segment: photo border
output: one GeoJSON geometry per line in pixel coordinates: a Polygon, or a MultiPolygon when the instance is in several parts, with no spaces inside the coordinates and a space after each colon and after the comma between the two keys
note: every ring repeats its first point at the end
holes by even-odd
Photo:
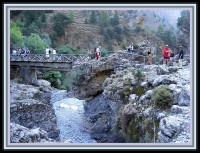
{"type": "Polygon", "coordinates": [[[196,147],[196,103],[196,59],[196,11],[197,7],[196,4],[163,4],[165,3],[157,4],[132,4],[134,3],[128,4],[64,4],[66,3],[58,4],[52,3],[46,4],[37,4],[33,3],[33,4],[28,3],[18,4],[13,4],[4,4],[4,91],[7,93],[4,93],[4,148],[7,149],[79,149],[124,149],[142,149],[146,150],[153,149],[195,149],[196,147]],[[66,10],[78,10],[76,9],[82,10],[90,8],[92,10],[110,9],[115,9],[119,10],[119,8],[125,9],[134,8],[136,7],[141,9],[154,8],[152,9],[159,8],[179,8],[191,9],[190,20],[190,47],[191,53],[190,60],[192,64],[192,76],[190,79],[191,99],[192,102],[190,106],[191,110],[191,115],[192,125],[190,125],[191,133],[191,138],[192,144],[185,144],[165,143],[160,145],[157,143],[147,143],[143,144],[139,143],[109,143],[87,144],[79,144],[53,143],[45,144],[41,143],[41,144],[36,143],[30,144],[29,143],[25,144],[12,144],[9,143],[9,135],[10,111],[9,107],[10,107],[9,103],[10,99],[10,59],[10,35],[9,31],[10,27],[10,10],[25,9],[30,10],[45,10],[45,6],[47,11],[49,8],[57,10],[58,8],[61,9],[66,8],[66,10]]]}

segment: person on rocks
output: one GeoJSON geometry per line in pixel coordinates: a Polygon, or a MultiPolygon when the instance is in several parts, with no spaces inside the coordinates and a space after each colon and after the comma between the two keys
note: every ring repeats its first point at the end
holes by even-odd
{"type": "Polygon", "coordinates": [[[152,63],[152,56],[151,49],[149,49],[147,53],[148,55],[148,59],[147,64],[151,65],[152,63]]]}
{"type": "Polygon", "coordinates": [[[168,67],[169,63],[169,58],[170,60],[169,53],[169,49],[168,45],[164,45],[166,46],[162,49],[163,55],[163,66],[165,63],[168,67]]]}
{"type": "Polygon", "coordinates": [[[100,50],[101,46],[99,46],[96,50],[96,59],[98,60],[100,57],[100,50]]]}
{"type": "Polygon", "coordinates": [[[181,70],[182,69],[182,65],[183,55],[184,57],[182,46],[180,46],[179,49],[179,54],[178,58],[179,56],[178,65],[181,70]]]}
{"type": "Polygon", "coordinates": [[[169,65],[172,65],[173,66],[174,57],[174,53],[169,47],[169,52],[170,56],[169,65]]]}

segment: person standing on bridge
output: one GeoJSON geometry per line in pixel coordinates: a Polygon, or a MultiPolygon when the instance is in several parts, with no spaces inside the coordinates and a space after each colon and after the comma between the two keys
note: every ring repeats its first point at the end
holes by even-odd
{"type": "Polygon", "coordinates": [[[56,50],[54,48],[52,52],[53,60],[53,61],[56,60],[56,50]]]}
{"type": "Polygon", "coordinates": [[[47,58],[51,57],[49,55],[49,47],[47,47],[46,50],[46,58],[47,58]]]}

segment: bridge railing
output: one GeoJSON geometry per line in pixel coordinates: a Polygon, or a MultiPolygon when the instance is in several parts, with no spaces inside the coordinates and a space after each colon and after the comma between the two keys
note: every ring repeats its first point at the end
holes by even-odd
{"type": "Polygon", "coordinates": [[[52,54],[51,55],[47,54],[28,54],[26,55],[10,55],[10,61],[23,61],[40,62],[73,62],[79,59],[84,59],[85,57],[85,55],[78,55],[62,54],[54,54],[56,55],[52,54]]]}

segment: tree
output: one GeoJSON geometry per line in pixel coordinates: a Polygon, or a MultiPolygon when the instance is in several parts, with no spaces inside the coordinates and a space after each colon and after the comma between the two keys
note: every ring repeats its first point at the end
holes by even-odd
{"type": "Polygon", "coordinates": [[[157,29],[156,35],[162,39],[164,35],[164,29],[162,25],[159,25],[158,30],[157,29]]]}
{"type": "Polygon", "coordinates": [[[26,46],[30,49],[31,53],[34,53],[32,54],[36,53],[43,54],[45,52],[45,48],[48,46],[47,42],[42,39],[38,34],[32,33],[31,32],[31,36],[27,37],[25,37],[24,43],[25,41],[25,46],[26,46]]]}
{"type": "Polygon", "coordinates": [[[118,25],[119,25],[119,18],[118,13],[119,12],[115,11],[114,17],[111,17],[110,20],[111,25],[115,26],[118,25]]]}
{"type": "Polygon", "coordinates": [[[57,36],[61,36],[65,35],[65,27],[69,25],[72,21],[66,14],[60,12],[56,14],[51,18],[51,20],[53,23],[53,30],[56,32],[57,36]]]}
{"type": "Polygon", "coordinates": [[[90,15],[89,20],[89,21],[91,24],[95,24],[97,21],[97,17],[95,9],[94,11],[93,9],[90,15]]]}
{"type": "Polygon", "coordinates": [[[107,11],[103,10],[105,11],[101,11],[100,14],[100,23],[101,27],[108,27],[109,25],[109,17],[107,11]]]}
{"type": "Polygon", "coordinates": [[[177,22],[177,26],[179,29],[178,35],[177,38],[177,45],[181,45],[186,49],[189,51],[190,49],[189,50],[190,42],[190,14],[189,10],[183,10],[181,13],[181,17],[178,18],[177,22]]]}
{"type": "Polygon", "coordinates": [[[187,10],[183,10],[181,13],[181,17],[178,18],[178,22],[177,23],[178,28],[181,28],[179,29],[185,33],[185,34],[189,35],[190,29],[190,12],[187,10]]]}
{"type": "Polygon", "coordinates": [[[74,46],[68,45],[60,45],[62,46],[58,46],[57,49],[56,47],[57,53],[62,54],[80,54],[81,52],[73,47],[74,46]]]}
{"type": "Polygon", "coordinates": [[[21,30],[21,28],[15,23],[11,23],[10,30],[10,43],[15,46],[16,44],[16,47],[21,47],[23,43],[23,36],[21,30]]]}

